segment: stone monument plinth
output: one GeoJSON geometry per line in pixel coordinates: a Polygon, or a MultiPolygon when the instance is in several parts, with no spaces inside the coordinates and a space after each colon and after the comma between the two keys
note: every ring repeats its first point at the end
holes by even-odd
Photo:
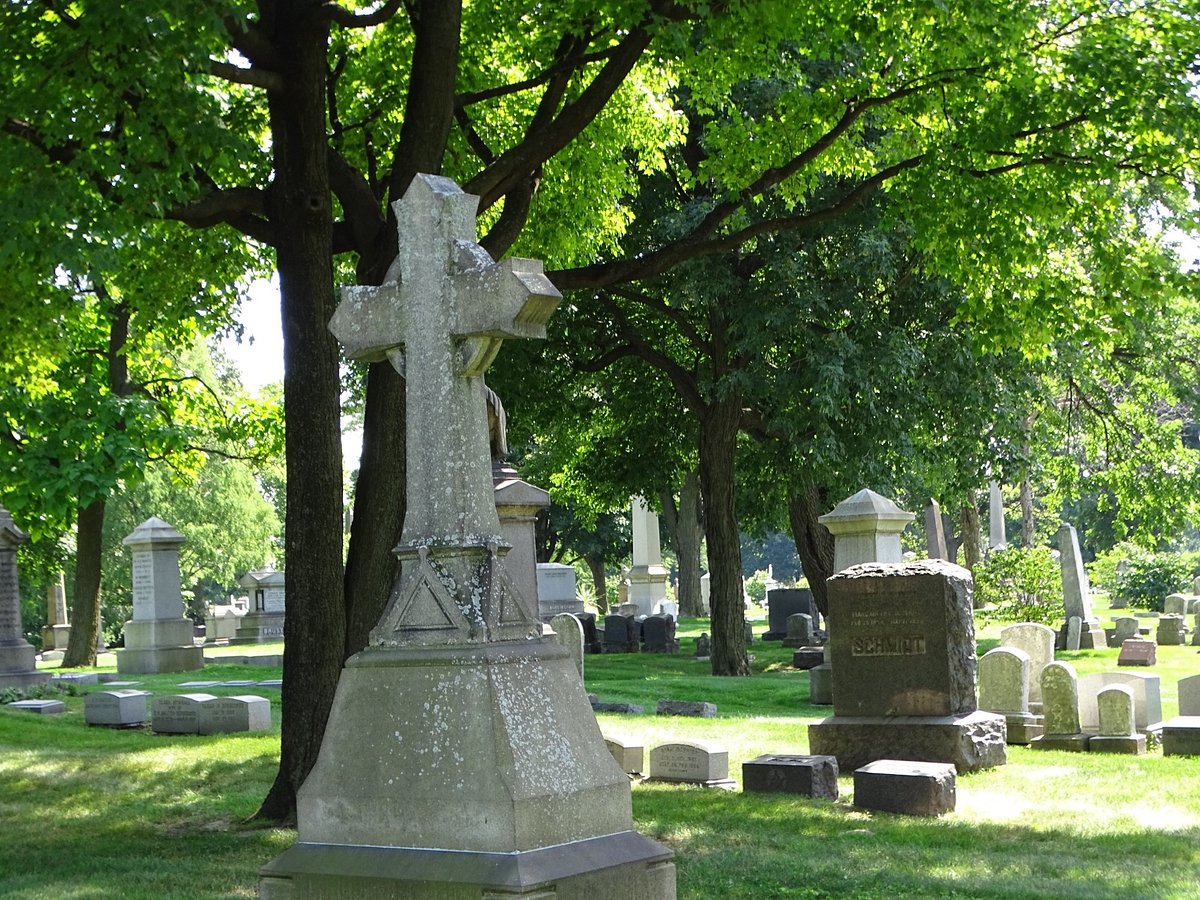
{"type": "Polygon", "coordinates": [[[47,622],[42,631],[42,646],[43,652],[50,650],[66,650],[69,642],[70,628],[68,616],[64,573],[60,572],[57,577],[49,586],[47,592],[47,622]]]}
{"type": "Polygon", "coordinates": [[[29,539],[27,535],[16,526],[7,510],[0,506],[0,688],[20,688],[48,682],[51,675],[36,670],[35,649],[24,637],[21,615],[19,575],[17,560],[17,547],[29,539]]]}
{"type": "Polygon", "coordinates": [[[853,770],[880,758],[953,763],[960,773],[1005,764],[1005,716],[978,711],[975,693],[975,645],[970,576],[965,569],[937,559],[909,563],[866,563],[842,571],[827,581],[834,716],[809,726],[810,753],[837,757],[841,771],[853,770]]]}
{"type": "Polygon", "coordinates": [[[671,850],[633,831],[629,782],[602,737],[569,651],[543,636],[535,605],[509,574],[493,493],[483,375],[505,338],[541,337],[560,296],[535,261],[513,259],[497,265],[475,241],[476,197],[463,193],[450,179],[419,174],[396,205],[401,251],[381,287],[346,288],[330,327],[353,358],[388,359],[406,375],[407,512],[396,554],[403,563],[393,593],[365,649],[349,659],[343,669],[317,761],[297,796],[298,842],[260,870],[259,896],[268,900],[333,897],[433,900],[675,898],[675,873],[671,850]]]}
{"type": "Polygon", "coordinates": [[[653,615],[666,598],[667,571],[662,564],[658,517],[641,496],[632,499],[632,566],[627,575],[629,589],[628,602],[638,605],[638,616],[653,615]]]}
{"type": "Polygon", "coordinates": [[[284,636],[286,584],[286,573],[270,569],[250,571],[239,580],[239,586],[246,590],[250,599],[250,607],[246,614],[238,620],[231,644],[265,643],[282,641],[284,636]]]}

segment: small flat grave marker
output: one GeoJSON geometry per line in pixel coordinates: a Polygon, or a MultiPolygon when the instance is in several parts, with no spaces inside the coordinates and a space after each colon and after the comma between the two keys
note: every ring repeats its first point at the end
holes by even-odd
{"type": "Polygon", "coordinates": [[[744,791],[798,794],[816,798],[836,800],[838,796],[838,769],[836,757],[830,756],[782,755],[764,755],[743,763],[742,770],[744,791]]]}
{"type": "Polygon", "coordinates": [[[144,724],[149,720],[148,705],[149,692],[130,689],[111,689],[89,693],[84,699],[85,722],[90,725],[121,727],[131,727],[144,724]]]}
{"type": "Polygon", "coordinates": [[[1118,666],[1152,666],[1156,664],[1156,644],[1152,641],[1137,639],[1129,639],[1122,642],[1121,649],[1117,662],[1118,666]]]}
{"type": "Polygon", "coordinates": [[[214,695],[203,693],[189,693],[179,695],[155,697],[152,703],[151,728],[155,733],[178,734],[199,734],[199,725],[202,706],[217,699],[214,695]]]}
{"type": "Polygon", "coordinates": [[[636,744],[626,743],[618,739],[605,737],[605,741],[608,749],[618,764],[627,775],[640,776],[644,770],[645,764],[645,755],[644,746],[636,744]]]}
{"type": "Polygon", "coordinates": [[[227,733],[270,730],[271,726],[271,713],[270,702],[267,698],[250,695],[239,695],[228,697],[219,697],[204,703],[200,708],[198,727],[198,734],[227,733]]]}
{"type": "Polygon", "coordinates": [[[854,804],[856,808],[922,816],[938,816],[954,811],[956,803],[956,770],[953,764],[880,759],[854,771],[854,804]]]}
{"type": "Polygon", "coordinates": [[[711,702],[674,700],[668,699],[658,699],[656,709],[657,715],[674,716],[682,716],[710,718],[717,716],[717,706],[711,702]]]}
{"type": "Polygon", "coordinates": [[[222,682],[215,680],[202,680],[200,681],[190,681],[179,684],[179,687],[184,688],[204,688],[220,686],[222,682]]]}
{"type": "Polygon", "coordinates": [[[64,713],[67,709],[65,704],[62,700],[39,699],[17,700],[7,704],[8,708],[16,709],[43,715],[52,715],[64,713]]]}
{"type": "Polygon", "coordinates": [[[732,790],[737,783],[728,777],[728,751],[716,745],[697,742],[679,742],[659,745],[650,751],[650,780],[693,784],[732,790]]]}

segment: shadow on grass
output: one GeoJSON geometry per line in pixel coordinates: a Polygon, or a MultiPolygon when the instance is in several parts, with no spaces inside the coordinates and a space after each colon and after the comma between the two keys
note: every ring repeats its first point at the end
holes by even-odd
{"type": "Polygon", "coordinates": [[[969,823],[955,818],[923,819],[856,810],[844,799],[834,803],[792,797],[639,784],[633,792],[637,827],[676,850],[680,898],[708,898],[897,897],[1062,898],[1194,897],[1200,873],[1200,829],[1088,836],[1054,828],[1052,823],[1032,822],[1027,826],[969,823]]]}

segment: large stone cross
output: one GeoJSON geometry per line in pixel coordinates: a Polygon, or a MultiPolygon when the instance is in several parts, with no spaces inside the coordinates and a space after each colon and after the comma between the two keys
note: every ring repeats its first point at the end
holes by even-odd
{"type": "Polygon", "coordinates": [[[353,359],[388,360],[406,377],[407,510],[398,553],[404,571],[381,622],[372,634],[372,644],[445,643],[527,637],[536,620],[523,599],[511,595],[497,555],[504,553],[493,495],[483,375],[506,338],[545,338],[545,325],[561,297],[534,260],[509,259],[497,264],[475,240],[478,197],[464,193],[451,179],[419,174],[395,206],[399,232],[399,253],[382,286],[347,286],[329,327],[353,359]]]}

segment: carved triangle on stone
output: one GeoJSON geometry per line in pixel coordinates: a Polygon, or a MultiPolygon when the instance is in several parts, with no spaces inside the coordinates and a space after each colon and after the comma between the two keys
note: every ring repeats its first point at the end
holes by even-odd
{"type": "Polygon", "coordinates": [[[372,632],[372,643],[403,643],[408,640],[423,641],[432,638],[440,643],[459,636],[465,640],[470,633],[470,626],[459,610],[453,594],[457,591],[452,575],[430,558],[428,548],[420,547],[416,557],[402,567],[400,586],[376,628],[372,632]]]}
{"type": "Polygon", "coordinates": [[[488,552],[481,562],[480,582],[487,585],[488,597],[488,619],[487,626],[493,640],[517,639],[540,635],[540,625],[527,607],[526,602],[508,572],[501,558],[496,543],[489,543],[488,552]]]}

